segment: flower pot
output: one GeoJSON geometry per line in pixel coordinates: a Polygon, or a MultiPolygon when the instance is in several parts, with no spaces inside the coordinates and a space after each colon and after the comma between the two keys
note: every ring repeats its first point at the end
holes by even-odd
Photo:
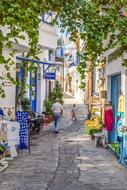
{"type": "Polygon", "coordinates": [[[53,117],[51,115],[47,115],[45,118],[45,123],[48,124],[52,122],[53,122],[53,117]]]}

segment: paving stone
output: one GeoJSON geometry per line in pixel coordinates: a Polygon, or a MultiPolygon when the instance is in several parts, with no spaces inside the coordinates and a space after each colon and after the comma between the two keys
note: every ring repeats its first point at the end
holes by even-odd
{"type": "Polygon", "coordinates": [[[21,151],[18,157],[14,160],[9,162],[9,167],[4,171],[0,175],[0,190],[127,190],[127,169],[120,165],[116,159],[109,151],[101,147],[95,148],[93,147],[94,142],[85,134],[84,120],[85,110],[85,106],[79,102],[77,102],[78,110],[78,120],[75,122],[71,122],[70,117],[70,112],[72,104],[76,102],[74,99],[70,99],[64,106],[64,116],[62,120],[62,133],[56,135],[54,132],[53,126],[52,124],[44,128],[39,136],[37,135],[33,136],[32,139],[31,155],[28,155],[28,151],[21,151]]]}

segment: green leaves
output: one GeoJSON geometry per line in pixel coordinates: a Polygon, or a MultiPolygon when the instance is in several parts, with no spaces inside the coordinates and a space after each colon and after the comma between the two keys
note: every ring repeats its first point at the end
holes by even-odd
{"type": "MultiPolygon", "coordinates": [[[[86,72],[87,65],[89,60],[93,60],[92,61],[94,67],[99,55],[101,55],[104,51],[103,44],[103,40],[106,39],[109,34],[111,34],[111,38],[110,42],[109,47],[119,47],[125,51],[127,50],[127,40],[126,36],[127,32],[127,17],[125,17],[123,13],[127,11],[127,4],[126,0],[89,0],[80,0],[76,1],[72,0],[44,0],[17,0],[19,1],[11,0],[6,1],[4,0],[0,0],[0,26],[8,26],[9,32],[5,37],[2,32],[2,28],[0,28],[0,64],[3,63],[6,69],[9,70],[11,64],[11,60],[5,61],[2,53],[4,43],[8,48],[12,48],[12,37],[17,44],[19,38],[25,40],[25,36],[21,33],[24,32],[28,34],[29,40],[29,45],[30,47],[28,55],[29,56],[35,57],[38,52],[38,38],[39,34],[38,31],[40,20],[40,15],[52,11],[56,13],[56,19],[53,20],[61,26],[61,30],[63,31],[67,30],[69,32],[71,40],[76,41],[79,32],[81,37],[85,42],[85,49],[86,55],[81,57],[81,61],[78,70],[81,74],[82,80],[85,76],[84,72],[86,72]],[[114,35],[117,30],[121,34],[117,36],[114,35]]],[[[33,71],[33,64],[28,68],[33,71]]]]}
{"type": "MultiPolygon", "coordinates": [[[[76,1],[76,7],[75,4],[75,0],[72,4],[63,6],[60,16],[60,18],[62,29],[67,28],[67,29],[70,34],[70,39],[74,41],[75,40],[76,41],[77,30],[79,34],[80,32],[80,36],[85,42],[85,51],[87,54],[87,56],[81,56],[80,60],[80,64],[78,68],[78,72],[79,71],[81,75],[81,79],[85,79],[85,74],[87,71],[87,66],[89,63],[89,61],[91,61],[93,66],[96,66],[98,59],[98,58],[105,50],[103,46],[103,41],[107,39],[107,38],[110,33],[110,41],[108,45],[108,48],[115,48],[119,47],[122,51],[123,52],[119,54],[115,54],[115,58],[117,58],[117,56],[121,56],[124,51],[127,51],[127,17],[124,16],[124,12],[126,13],[127,4],[127,0],[116,0],[118,1],[110,0],[111,1],[105,0],[89,0],[91,1],[83,0],[79,0],[81,1],[76,1]],[[115,34],[119,31],[119,35],[115,34]]],[[[80,85],[83,86],[83,83],[80,85]]]]}

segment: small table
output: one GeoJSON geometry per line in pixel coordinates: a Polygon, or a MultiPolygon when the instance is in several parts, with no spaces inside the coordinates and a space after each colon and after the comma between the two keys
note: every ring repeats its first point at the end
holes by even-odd
{"type": "Polygon", "coordinates": [[[102,142],[103,147],[105,148],[105,143],[106,145],[105,141],[105,137],[106,139],[105,134],[106,133],[102,132],[100,133],[94,133],[95,140],[94,145],[94,147],[97,147],[97,144],[99,144],[99,142],[102,142]]]}

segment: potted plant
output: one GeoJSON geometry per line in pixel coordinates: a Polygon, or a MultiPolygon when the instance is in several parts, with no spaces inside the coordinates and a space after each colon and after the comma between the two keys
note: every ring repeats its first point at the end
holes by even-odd
{"type": "Polygon", "coordinates": [[[52,102],[48,100],[44,100],[46,101],[44,102],[46,115],[45,116],[45,122],[48,123],[52,122],[53,121],[52,112],[52,102]]]}
{"type": "Polygon", "coordinates": [[[102,131],[103,126],[101,120],[101,118],[99,117],[92,117],[91,119],[86,121],[85,124],[86,125],[88,134],[92,137],[90,138],[93,139],[93,138],[94,133],[97,133],[102,131]]]}
{"type": "Polygon", "coordinates": [[[55,86],[52,92],[50,92],[48,100],[51,102],[52,102],[52,104],[57,100],[55,99],[59,99],[59,101],[62,105],[64,103],[63,98],[63,90],[61,86],[58,81],[56,81],[55,86]]]}
{"type": "Polygon", "coordinates": [[[21,104],[23,111],[30,112],[30,100],[28,98],[24,98],[21,100],[21,104]]]}
{"type": "Polygon", "coordinates": [[[62,105],[64,103],[63,98],[63,91],[61,86],[58,81],[56,81],[55,86],[52,92],[50,92],[48,99],[49,100],[45,100],[44,104],[46,113],[46,122],[49,123],[53,121],[52,112],[52,106],[55,101],[56,103],[56,99],[59,99],[59,101],[62,105]]]}

